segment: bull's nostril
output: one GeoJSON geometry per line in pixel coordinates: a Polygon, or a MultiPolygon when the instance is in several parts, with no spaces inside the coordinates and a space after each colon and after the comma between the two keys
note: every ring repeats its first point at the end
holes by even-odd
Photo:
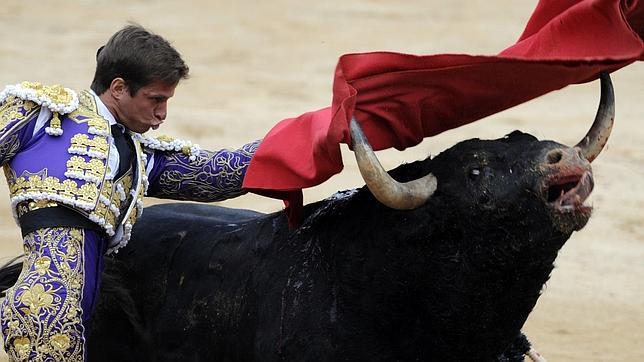
{"type": "Polygon", "coordinates": [[[563,155],[561,150],[553,150],[549,152],[548,151],[547,158],[548,163],[553,164],[555,164],[561,161],[563,155]]]}

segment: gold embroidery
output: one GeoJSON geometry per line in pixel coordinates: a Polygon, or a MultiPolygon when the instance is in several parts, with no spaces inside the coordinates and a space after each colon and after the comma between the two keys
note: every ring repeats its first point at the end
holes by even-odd
{"type": "Polygon", "coordinates": [[[0,141],[0,165],[1,165],[8,161],[16,155],[20,146],[20,142],[19,135],[20,134],[16,133],[10,136],[9,136],[4,140],[0,141]]]}
{"type": "Polygon", "coordinates": [[[66,315],[66,318],[69,320],[73,320],[77,317],[80,310],[77,308],[70,308],[70,309],[66,315]]]}
{"type": "Polygon", "coordinates": [[[89,137],[85,134],[77,134],[72,137],[71,142],[70,150],[81,150],[86,151],[88,146],[89,146],[89,137]]]}
{"type": "Polygon", "coordinates": [[[23,270],[15,286],[7,290],[6,297],[2,302],[2,330],[5,341],[5,347],[11,359],[22,360],[30,360],[83,361],[84,337],[83,339],[82,311],[80,302],[85,278],[84,273],[83,248],[85,235],[81,229],[61,228],[48,228],[38,230],[25,236],[24,241],[29,252],[23,265],[23,270]],[[44,275],[40,271],[46,269],[44,275]]]}
{"type": "MultiPolygon", "coordinates": [[[[39,175],[30,175],[27,179],[23,176],[16,178],[14,182],[8,182],[12,199],[24,194],[43,193],[60,195],[69,199],[89,204],[95,204],[98,198],[98,189],[96,184],[88,182],[79,187],[75,180],[66,179],[62,182],[58,178],[51,176],[44,177],[39,175]]],[[[5,166],[5,173],[12,172],[9,168],[5,166]]],[[[7,179],[11,181],[11,176],[7,174],[7,179]]],[[[57,201],[62,202],[65,200],[58,200],[57,201]]]]}
{"type": "Polygon", "coordinates": [[[79,104],[82,106],[87,108],[91,110],[96,110],[96,106],[94,105],[95,101],[93,96],[89,92],[84,90],[84,91],[79,92],[79,104]]]}
{"type": "Polygon", "coordinates": [[[194,160],[200,152],[200,147],[190,141],[180,140],[166,135],[162,135],[157,137],[150,137],[139,134],[134,134],[132,138],[137,140],[147,148],[160,151],[180,152],[185,155],[190,156],[190,160],[194,160]]]}
{"type": "Polygon", "coordinates": [[[14,96],[11,96],[6,99],[4,103],[0,103],[0,135],[5,132],[4,128],[11,122],[20,123],[34,116],[35,113],[40,107],[34,102],[21,99],[14,96]]]}
{"type": "Polygon", "coordinates": [[[19,203],[16,207],[18,217],[21,217],[27,213],[36,210],[44,208],[55,207],[59,206],[59,204],[46,199],[41,200],[31,201],[26,201],[19,203]]]}
{"type": "Polygon", "coordinates": [[[19,337],[14,340],[13,344],[14,348],[20,359],[25,359],[28,355],[31,348],[29,338],[25,337],[19,337]]]}
{"type": "Polygon", "coordinates": [[[109,147],[106,137],[96,136],[90,139],[88,135],[84,134],[76,134],[71,140],[71,145],[69,149],[70,152],[77,152],[83,154],[90,154],[94,152],[99,154],[106,155],[109,147]]]}
{"type": "Polygon", "coordinates": [[[108,200],[113,203],[117,203],[117,208],[118,206],[118,201],[119,198],[114,195],[114,182],[112,181],[105,181],[101,192],[104,197],[108,200]]]}
{"type": "Polygon", "coordinates": [[[108,132],[109,130],[109,125],[107,121],[106,121],[102,118],[92,118],[88,120],[88,125],[97,129],[103,131],[108,132]]]}
{"type": "Polygon", "coordinates": [[[85,158],[81,156],[72,156],[66,163],[68,173],[69,172],[73,172],[74,174],[87,176],[101,180],[105,174],[106,169],[105,164],[102,160],[93,158],[88,161],[85,161],[85,158]]]}
{"type": "Polygon", "coordinates": [[[23,312],[29,312],[33,313],[37,315],[40,313],[40,309],[46,309],[54,307],[54,300],[52,288],[48,288],[46,291],[43,284],[36,284],[28,288],[21,294],[20,300],[24,305],[28,307],[28,310],[23,310],[23,312]]]}
{"type": "Polygon", "coordinates": [[[150,195],[155,197],[208,202],[219,201],[246,193],[241,187],[246,170],[259,144],[259,140],[245,145],[241,148],[233,151],[225,150],[214,152],[203,150],[192,160],[179,152],[168,152],[158,156],[165,157],[166,165],[164,170],[156,181],[155,186],[150,195]]]}
{"type": "Polygon", "coordinates": [[[58,333],[51,337],[50,342],[53,348],[58,351],[61,352],[67,350],[70,346],[70,337],[64,334],[58,333]]]}
{"type": "Polygon", "coordinates": [[[166,142],[170,143],[174,141],[175,139],[175,138],[165,135],[161,135],[155,138],[158,138],[156,139],[162,142],[166,142]]]}
{"type": "Polygon", "coordinates": [[[52,128],[61,129],[62,126],[59,114],[56,112],[54,112],[51,120],[50,121],[50,127],[52,128]]]}
{"type": "MultiPolygon", "coordinates": [[[[77,123],[87,123],[89,129],[89,133],[94,134],[99,134],[101,138],[107,136],[110,132],[109,122],[98,114],[97,107],[93,96],[88,91],[81,91],[79,94],[79,107],[73,112],[67,115],[67,118],[77,123]]],[[[107,141],[104,142],[107,146],[107,141]]]]}
{"type": "Polygon", "coordinates": [[[37,259],[36,258],[35,265],[36,272],[42,275],[46,274],[48,270],[51,263],[51,259],[45,256],[37,259]]]}
{"type": "Polygon", "coordinates": [[[134,225],[134,224],[139,216],[140,216],[143,203],[143,191],[142,188],[136,198],[131,201],[135,204],[131,212],[128,216],[127,219],[127,223],[134,225]]]}
{"type": "MultiPolygon", "coordinates": [[[[76,177],[87,181],[79,187],[77,182],[69,179],[62,181],[56,177],[34,176],[16,178],[6,175],[9,181],[12,198],[30,194],[58,195],[65,199],[56,201],[66,202],[72,206],[80,206],[73,203],[75,201],[84,203],[83,207],[87,209],[91,205],[96,205],[98,201],[98,182],[102,181],[105,176],[106,167],[105,162],[99,158],[105,158],[109,148],[106,137],[102,136],[96,136],[91,139],[86,135],[81,134],[73,136],[69,150],[85,153],[90,157],[89,162],[80,156],[72,156],[67,162],[69,177],[76,177]]],[[[67,116],[75,122],[85,122],[98,129],[108,129],[108,122],[96,114],[93,97],[86,92],[81,93],[82,106],[67,116]]],[[[40,89],[50,95],[63,94],[54,87],[48,89],[37,84],[24,84],[36,90],[40,89]]],[[[8,173],[7,167],[4,173],[8,173]]]]}
{"type": "Polygon", "coordinates": [[[73,96],[70,92],[60,85],[45,86],[38,82],[22,82],[20,85],[24,88],[30,89],[34,90],[37,96],[40,97],[44,96],[54,103],[59,104],[67,105],[71,104],[73,100],[73,96]]]}
{"type": "MultiPolygon", "coordinates": [[[[131,173],[128,173],[122,177],[119,181],[120,186],[123,192],[123,194],[119,196],[119,200],[123,202],[127,199],[131,189],[132,189],[133,185],[133,178],[131,173]]],[[[120,202],[119,204],[119,209],[120,207],[120,202]]]]}
{"type": "Polygon", "coordinates": [[[104,181],[101,191],[102,198],[97,205],[94,212],[98,217],[104,218],[105,222],[114,227],[116,222],[116,217],[114,213],[110,208],[110,204],[118,205],[118,201],[116,197],[113,196],[113,181],[104,181]]]}
{"type": "Polygon", "coordinates": [[[104,204],[103,202],[99,202],[94,212],[97,215],[104,218],[106,223],[110,224],[113,228],[114,227],[116,222],[116,218],[114,214],[109,208],[109,206],[104,204]]]}
{"type": "MultiPolygon", "coordinates": [[[[19,177],[15,175],[9,166],[4,165],[13,205],[19,205],[24,201],[31,201],[34,197],[44,198],[60,204],[69,205],[104,228],[109,235],[113,235],[119,219],[119,213],[130,212],[121,217],[127,221],[134,222],[141,210],[136,204],[141,198],[145,190],[145,166],[139,141],[134,139],[137,157],[142,164],[134,170],[138,175],[130,174],[117,184],[105,179],[108,169],[107,160],[110,149],[109,145],[110,123],[98,114],[94,97],[87,90],[78,94],[79,106],[65,117],[73,122],[87,124],[87,131],[71,135],[68,152],[72,154],[66,162],[66,179],[60,179],[54,176],[48,176],[46,168],[36,174],[24,173],[19,177]],[[139,194],[134,197],[130,195],[130,190],[136,187],[135,183],[139,184],[139,194]]],[[[33,102],[27,102],[10,96],[6,99],[13,102],[10,108],[6,102],[0,105],[19,113],[34,106],[39,109],[33,102]]],[[[28,84],[27,86],[37,89],[42,85],[28,84]]],[[[6,116],[3,112],[0,117],[6,116]]]]}

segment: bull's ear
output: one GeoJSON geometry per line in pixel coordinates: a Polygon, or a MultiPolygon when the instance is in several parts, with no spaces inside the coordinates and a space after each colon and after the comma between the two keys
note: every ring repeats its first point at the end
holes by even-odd
{"type": "Polygon", "coordinates": [[[502,141],[507,142],[505,143],[524,142],[530,142],[539,140],[535,137],[529,134],[522,132],[518,130],[516,130],[512,132],[503,137],[502,141]]]}

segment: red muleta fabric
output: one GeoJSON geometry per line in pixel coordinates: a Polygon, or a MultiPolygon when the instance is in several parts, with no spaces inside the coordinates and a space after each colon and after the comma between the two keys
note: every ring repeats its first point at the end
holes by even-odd
{"type": "Polygon", "coordinates": [[[644,60],[644,0],[541,0],[536,8],[519,40],[496,56],[475,56],[459,54],[445,54],[423,56],[386,52],[341,55],[335,70],[332,106],[281,121],[266,136],[252,160],[242,186],[252,192],[285,200],[292,223],[296,221],[302,202],[301,189],[318,185],[343,169],[339,143],[351,144],[348,123],[355,115],[375,151],[392,147],[401,150],[420,143],[422,139],[477,120],[571,84],[588,82],[596,79],[601,71],[613,71],[638,60],[644,60]]]}

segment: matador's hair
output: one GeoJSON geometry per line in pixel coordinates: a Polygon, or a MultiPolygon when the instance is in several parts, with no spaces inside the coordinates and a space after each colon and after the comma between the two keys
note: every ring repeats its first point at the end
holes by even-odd
{"type": "Polygon", "coordinates": [[[169,85],[175,85],[182,79],[187,78],[189,70],[178,51],[166,40],[162,37],[152,33],[137,24],[131,24],[116,32],[105,45],[98,49],[96,56],[97,62],[95,76],[90,88],[99,96],[108,89],[114,78],[123,78],[131,95],[134,96],[140,88],[153,82],[160,81],[169,85]]]}

